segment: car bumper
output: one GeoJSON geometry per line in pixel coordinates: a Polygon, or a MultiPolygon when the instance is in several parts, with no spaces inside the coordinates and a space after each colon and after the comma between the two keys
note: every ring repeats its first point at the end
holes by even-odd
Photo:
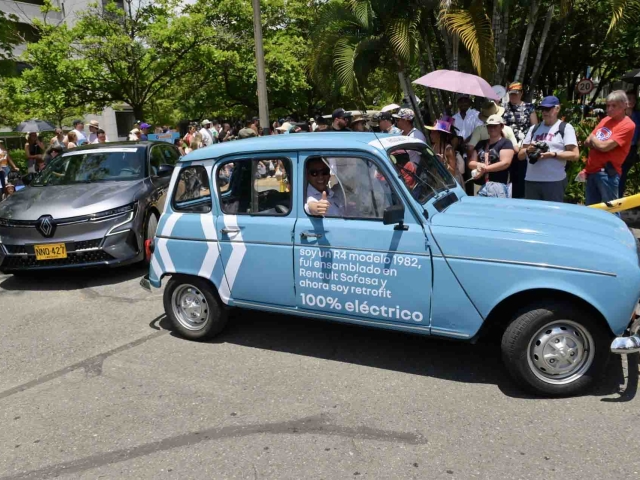
{"type": "Polygon", "coordinates": [[[634,311],[634,317],[626,335],[617,337],[613,340],[610,348],[612,353],[617,354],[630,354],[640,352],[640,303],[634,311]]]}
{"type": "Polygon", "coordinates": [[[87,223],[58,228],[53,238],[43,238],[32,228],[0,228],[0,272],[7,273],[27,271],[124,265],[143,259],[144,253],[137,220],[134,214],[124,218],[116,218],[108,222],[87,223]],[[55,244],[64,242],[67,253],[66,258],[46,260],[37,260],[35,253],[35,245],[55,244]]]}

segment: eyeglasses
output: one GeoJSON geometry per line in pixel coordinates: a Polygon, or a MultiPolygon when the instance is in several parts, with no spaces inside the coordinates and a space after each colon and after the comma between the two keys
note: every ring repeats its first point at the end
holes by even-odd
{"type": "Polygon", "coordinates": [[[325,168],[327,169],[314,170],[310,170],[309,169],[308,174],[313,177],[322,176],[330,176],[331,173],[329,168],[325,168]]]}

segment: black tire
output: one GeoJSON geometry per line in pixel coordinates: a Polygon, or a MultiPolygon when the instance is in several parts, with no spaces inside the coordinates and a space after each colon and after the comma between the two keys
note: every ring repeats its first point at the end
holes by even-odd
{"type": "Polygon", "coordinates": [[[194,276],[174,275],[168,282],[164,292],[163,301],[166,314],[173,324],[175,328],[183,337],[193,340],[203,340],[212,338],[223,330],[228,320],[228,311],[219,299],[211,284],[205,280],[194,276]],[[189,317],[189,313],[180,306],[180,298],[193,305],[193,312],[198,312],[197,317],[189,317]]]}
{"type": "Polygon", "coordinates": [[[146,250],[146,241],[154,238],[157,231],[158,223],[158,216],[152,211],[148,213],[148,214],[144,224],[142,235],[143,243],[143,262],[145,265],[149,265],[151,261],[151,257],[147,257],[146,250]]]}
{"type": "Polygon", "coordinates": [[[578,306],[563,302],[542,303],[532,305],[518,313],[503,334],[501,345],[503,360],[508,371],[518,384],[533,394],[550,397],[560,397],[577,395],[583,393],[602,375],[610,355],[609,350],[612,335],[593,314],[578,306]]]}

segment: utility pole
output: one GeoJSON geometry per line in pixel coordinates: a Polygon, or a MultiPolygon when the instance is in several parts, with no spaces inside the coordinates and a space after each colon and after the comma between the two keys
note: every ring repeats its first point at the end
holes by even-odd
{"type": "Polygon", "coordinates": [[[264,56],[262,35],[261,16],[260,0],[252,0],[253,9],[254,29],[255,52],[256,56],[257,68],[258,97],[260,124],[263,129],[264,135],[270,134],[268,101],[264,61],[264,56]]]}

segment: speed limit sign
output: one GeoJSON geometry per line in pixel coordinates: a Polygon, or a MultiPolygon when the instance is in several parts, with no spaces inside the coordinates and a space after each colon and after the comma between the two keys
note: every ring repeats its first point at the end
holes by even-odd
{"type": "Polygon", "coordinates": [[[590,93],[594,88],[594,84],[592,80],[588,79],[582,79],[577,83],[576,88],[577,92],[581,95],[586,95],[590,93]]]}

